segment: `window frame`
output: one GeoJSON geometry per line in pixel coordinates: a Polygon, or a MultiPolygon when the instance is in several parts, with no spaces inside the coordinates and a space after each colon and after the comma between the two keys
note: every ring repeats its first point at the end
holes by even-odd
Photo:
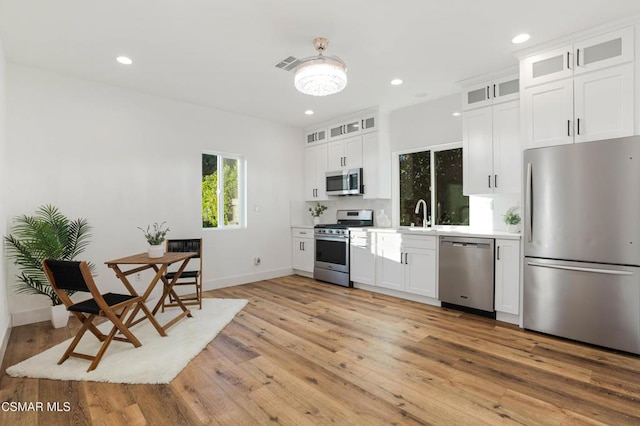
{"type": "Polygon", "coordinates": [[[200,161],[200,166],[201,170],[200,177],[200,193],[201,197],[200,206],[200,225],[203,231],[215,231],[239,229],[243,229],[247,227],[247,218],[246,181],[246,160],[244,156],[240,154],[229,153],[217,151],[205,150],[201,152],[200,161]],[[239,224],[224,225],[224,199],[219,195],[224,194],[224,173],[218,173],[217,191],[218,199],[218,225],[215,227],[206,227],[202,226],[203,219],[202,210],[202,160],[204,155],[209,155],[216,156],[217,160],[217,170],[224,171],[224,160],[229,159],[237,161],[238,165],[238,206],[239,224]]]}
{"type": "MultiPolygon", "coordinates": [[[[431,196],[429,201],[429,211],[433,221],[435,217],[433,213],[433,206],[435,205],[436,197],[434,186],[436,169],[435,164],[435,152],[444,151],[454,149],[463,148],[462,141],[449,143],[425,146],[392,152],[392,195],[392,227],[400,228],[400,191],[399,168],[399,159],[400,155],[409,154],[426,151],[430,151],[430,160],[431,164],[430,171],[430,192],[431,196]]],[[[431,226],[439,226],[432,223],[431,226]]],[[[463,225],[455,225],[458,226],[465,226],[463,225]]]]}

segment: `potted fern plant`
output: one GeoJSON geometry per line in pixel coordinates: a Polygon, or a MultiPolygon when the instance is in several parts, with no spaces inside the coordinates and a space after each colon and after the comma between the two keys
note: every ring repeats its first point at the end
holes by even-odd
{"type": "MultiPolygon", "coordinates": [[[[21,274],[17,276],[16,293],[21,294],[38,294],[47,296],[52,304],[52,323],[55,328],[63,327],[67,325],[69,314],[47,279],[42,266],[43,259],[48,258],[63,260],[73,260],[87,248],[89,241],[91,228],[86,219],[70,220],[53,205],[47,204],[38,208],[33,216],[25,215],[18,216],[14,220],[9,233],[4,238],[8,258],[12,260],[18,267],[21,274]]],[[[66,290],[67,294],[72,295],[74,291],[66,290]]]]}

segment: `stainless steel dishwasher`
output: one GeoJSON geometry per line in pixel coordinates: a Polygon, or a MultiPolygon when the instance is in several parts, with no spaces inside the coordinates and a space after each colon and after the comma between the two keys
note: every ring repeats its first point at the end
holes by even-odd
{"type": "Polygon", "coordinates": [[[484,238],[440,236],[439,241],[439,297],[444,307],[462,307],[466,310],[495,318],[494,301],[494,239],[484,238]]]}

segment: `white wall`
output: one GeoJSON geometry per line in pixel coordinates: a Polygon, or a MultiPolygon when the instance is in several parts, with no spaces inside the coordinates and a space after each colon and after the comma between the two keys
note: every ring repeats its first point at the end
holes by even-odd
{"type": "MultiPolygon", "coordinates": [[[[1,38],[0,41],[0,235],[5,235],[7,218],[6,209],[6,194],[5,189],[7,185],[7,177],[6,170],[8,163],[6,156],[6,144],[5,131],[6,125],[5,114],[6,92],[5,88],[6,74],[6,64],[1,38]]],[[[3,357],[4,350],[8,337],[8,330],[10,326],[10,317],[8,305],[7,288],[7,274],[5,264],[4,247],[3,243],[2,248],[3,255],[0,258],[0,363],[3,357]]]]}
{"type": "MultiPolygon", "coordinates": [[[[301,130],[213,109],[161,98],[9,63],[7,70],[7,175],[11,177],[4,205],[9,218],[25,213],[31,214],[40,205],[51,202],[70,218],[85,217],[93,227],[92,243],[83,257],[97,264],[98,284],[115,289],[120,285],[112,271],[104,266],[104,261],[144,251],[147,245],[138,226],[145,228],[150,223],[166,221],[171,229],[169,237],[203,237],[204,289],[286,274],[291,271],[291,251],[289,221],[289,199],[299,199],[302,189],[302,181],[291,176],[302,176],[303,134],[301,130]],[[220,151],[244,155],[247,161],[247,178],[248,228],[239,230],[215,231],[201,229],[201,151],[220,151]],[[263,258],[260,266],[253,266],[254,255],[263,258]]],[[[11,312],[16,314],[48,305],[48,299],[35,296],[18,296],[10,293],[11,312]]]]}

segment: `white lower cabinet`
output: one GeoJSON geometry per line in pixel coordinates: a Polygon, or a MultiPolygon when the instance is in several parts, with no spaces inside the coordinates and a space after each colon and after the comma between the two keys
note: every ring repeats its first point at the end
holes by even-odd
{"type": "Polygon", "coordinates": [[[495,307],[496,311],[515,315],[519,315],[520,295],[520,240],[495,239],[495,307]]]}
{"type": "Polygon", "coordinates": [[[314,254],[315,250],[313,229],[305,228],[292,228],[292,269],[309,273],[313,273],[315,255],[314,254]]]}
{"type": "Polygon", "coordinates": [[[437,294],[436,271],[436,236],[417,236],[394,233],[379,233],[377,237],[376,256],[376,286],[436,298],[437,294]]]}
{"type": "Polygon", "coordinates": [[[375,246],[371,244],[371,233],[364,231],[351,231],[350,236],[350,281],[371,285],[375,285],[375,263],[376,259],[375,252],[375,246]]]}

